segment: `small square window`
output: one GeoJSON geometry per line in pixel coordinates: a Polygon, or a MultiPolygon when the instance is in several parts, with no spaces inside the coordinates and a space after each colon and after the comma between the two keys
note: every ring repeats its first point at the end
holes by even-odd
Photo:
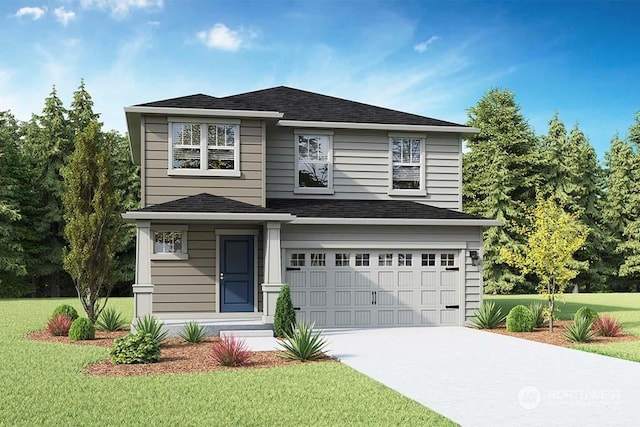
{"type": "Polygon", "coordinates": [[[432,267],[436,265],[436,255],[433,253],[423,253],[421,257],[422,257],[422,266],[432,267]]]}
{"type": "Polygon", "coordinates": [[[338,267],[345,266],[349,266],[349,254],[347,253],[336,253],[335,256],[335,266],[338,267]]]}
{"type": "Polygon", "coordinates": [[[398,265],[401,266],[412,266],[412,254],[408,253],[410,254],[398,254],[398,265]]]}
{"type": "Polygon", "coordinates": [[[303,253],[293,253],[292,255],[291,253],[290,265],[293,267],[300,267],[305,266],[305,254],[303,253]]]}
{"type": "Polygon", "coordinates": [[[322,267],[326,266],[326,255],[323,253],[311,253],[310,258],[311,256],[311,266],[322,267]]]}
{"type": "Polygon", "coordinates": [[[387,253],[385,254],[379,254],[378,259],[378,265],[381,266],[392,266],[393,258],[393,254],[391,253],[387,253]]]}
{"type": "Polygon", "coordinates": [[[442,254],[441,255],[441,266],[450,267],[455,266],[455,255],[451,253],[444,253],[442,254]]]}
{"type": "Polygon", "coordinates": [[[159,231],[154,233],[154,253],[158,254],[162,253],[175,254],[183,254],[183,232],[159,231]]]}
{"type": "Polygon", "coordinates": [[[358,266],[369,266],[370,264],[370,255],[368,254],[356,254],[355,265],[358,266]]]}

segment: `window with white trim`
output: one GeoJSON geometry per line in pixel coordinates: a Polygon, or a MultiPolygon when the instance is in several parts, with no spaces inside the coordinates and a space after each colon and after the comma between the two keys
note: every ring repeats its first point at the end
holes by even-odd
{"type": "Polygon", "coordinates": [[[412,254],[410,253],[402,254],[404,253],[399,253],[398,256],[398,266],[412,266],[412,254]]]}
{"type": "Polygon", "coordinates": [[[186,175],[240,176],[239,143],[239,125],[232,123],[202,123],[169,121],[170,130],[169,137],[169,174],[186,175]]]}
{"type": "Polygon", "coordinates": [[[400,194],[404,192],[412,193],[424,191],[425,186],[424,179],[424,138],[414,137],[390,137],[391,164],[390,173],[390,193],[400,194]]]}
{"type": "Polygon", "coordinates": [[[366,267],[370,266],[370,254],[366,253],[362,253],[364,254],[356,254],[355,259],[355,266],[360,267],[366,267]]]}
{"type": "Polygon", "coordinates": [[[174,259],[188,259],[187,242],[187,226],[172,226],[167,228],[155,229],[157,228],[152,229],[151,237],[152,239],[152,250],[151,259],[161,260],[165,259],[169,260],[174,259]]]}
{"type": "Polygon", "coordinates": [[[295,181],[295,192],[320,193],[331,193],[333,188],[332,175],[332,135],[326,134],[295,133],[295,166],[296,170],[295,181]]]}
{"type": "Polygon", "coordinates": [[[301,267],[305,266],[306,257],[304,253],[292,253],[291,255],[290,262],[290,266],[295,267],[301,267]]]}
{"type": "Polygon", "coordinates": [[[336,253],[335,256],[335,266],[338,267],[345,266],[349,266],[350,264],[350,255],[347,253],[336,253]]]}
{"type": "Polygon", "coordinates": [[[393,264],[393,254],[391,253],[386,253],[384,254],[379,254],[378,257],[378,265],[381,266],[392,266],[393,264]]]}
{"type": "Polygon", "coordinates": [[[441,266],[447,267],[451,267],[455,266],[455,254],[451,253],[445,253],[441,254],[441,266]]]}
{"type": "Polygon", "coordinates": [[[421,262],[422,266],[433,267],[436,265],[436,254],[434,253],[423,253],[421,256],[421,262]]]}
{"type": "Polygon", "coordinates": [[[326,266],[326,254],[324,253],[312,253],[310,254],[311,260],[311,266],[322,267],[326,266]]]}

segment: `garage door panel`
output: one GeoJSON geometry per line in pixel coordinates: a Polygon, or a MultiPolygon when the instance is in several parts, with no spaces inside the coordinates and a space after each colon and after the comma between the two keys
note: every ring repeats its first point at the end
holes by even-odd
{"type": "Polygon", "coordinates": [[[338,287],[351,287],[351,283],[352,273],[348,271],[336,271],[334,274],[335,282],[335,286],[338,287]]]}
{"type": "Polygon", "coordinates": [[[309,274],[309,281],[310,287],[326,287],[327,283],[327,272],[323,271],[310,271],[309,274]]]}
{"type": "Polygon", "coordinates": [[[421,325],[425,326],[458,325],[461,320],[459,309],[446,307],[460,305],[460,272],[458,268],[458,255],[455,251],[383,250],[342,249],[338,250],[318,249],[309,250],[297,249],[286,255],[287,263],[286,281],[291,285],[292,297],[298,321],[315,322],[317,327],[368,327],[421,325]],[[326,264],[317,260],[326,260],[326,264]]]}

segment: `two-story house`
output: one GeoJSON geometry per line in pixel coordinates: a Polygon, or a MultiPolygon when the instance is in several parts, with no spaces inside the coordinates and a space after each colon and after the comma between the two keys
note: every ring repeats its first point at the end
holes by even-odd
{"type": "Polygon", "coordinates": [[[195,319],[215,329],[230,323],[259,326],[272,324],[276,300],[282,284],[290,284],[298,319],[315,322],[316,327],[366,327],[420,325],[463,325],[478,307],[482,297],[482,227],[500,225],[495,221],[462,213],[462,138],[479,130],[472,127],[286,87],[277,87],[220,98],[200,94],[125,107],[133,160],[141,166],[143,208],[123,215],[137,225],[136,281],[133,286],[136,318],[150,313],[174,326],[195,319]]]}

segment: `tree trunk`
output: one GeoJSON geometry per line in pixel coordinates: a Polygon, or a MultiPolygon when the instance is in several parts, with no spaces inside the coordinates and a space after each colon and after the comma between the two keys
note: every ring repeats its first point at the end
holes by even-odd
{"type": "Polygon", "coordinates": [[[550,296],[548,300],[550,313],[549,314],[549,331],[553,333],[553,324],[554,308],[554,304],[555,302],[553,296],[550,296]]]}

